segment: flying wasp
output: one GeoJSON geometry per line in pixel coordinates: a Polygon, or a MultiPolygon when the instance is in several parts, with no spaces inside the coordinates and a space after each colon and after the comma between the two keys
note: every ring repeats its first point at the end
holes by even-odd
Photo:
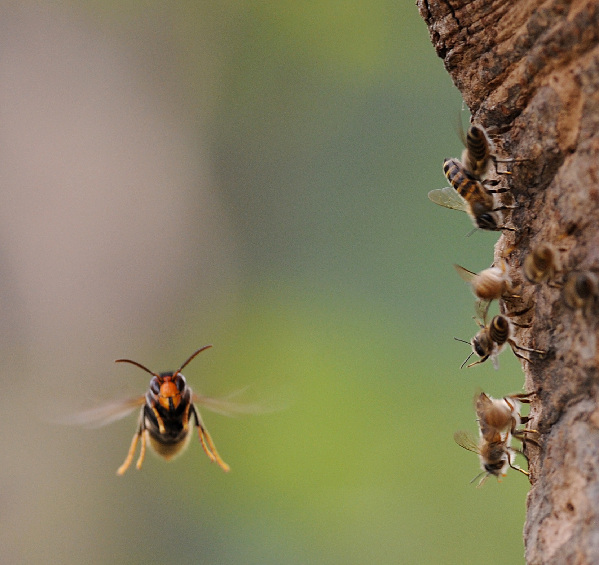
{"type": "Polygon", "coordinates": [[[493,194],[497,192],[505,192],[505,188],[493,191],[488,189],[478,180],[472,177],[461,162],[456,159],[444,159],[443,169],[450,186],[439,189],[431,190],[428,194],[429,199],[440,206],[466,212],[471,218],[477,228],[494,231],[506,230],[515,231],[515,229],[501,226],[500,210],[506,209],[507,206],[496,207],[493,194]]]}
{"type": "Polygon", "coordinates": [[[124,462],[117,470],[117,475],[123,475],[130,466],[135,454],[137,444],[141,440],[140,454],[136,464],[137,469],[141,469],[145,456],[147,442],[159,456],[169,460],[183,452],[189,442],[193,426],[198,428],[199,440],[206,455],[226,472],[231,469],[220,456],[195,404],[226,415],[237,413],[254,413],[263,411],[258,406],[233,403],[226,399],[215,399],[193,393],[181,372],[198,354],[213,346],[206,345],[193,353],[177,370],[159,373],[155,373],[139,363],[128,359],[117,359],[116,363],[130,363],[152,375],[149,388],[145,395],[119,401],[81,413],[74,418],[74,423],[82,423],[104,425],[125,417],[135,409],[141,407],[136,431],[124,462]]]}

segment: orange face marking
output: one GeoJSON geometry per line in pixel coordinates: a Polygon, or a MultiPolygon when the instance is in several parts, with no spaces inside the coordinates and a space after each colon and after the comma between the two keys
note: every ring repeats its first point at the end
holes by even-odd
{"type": "Polygon", "coordinates": [[[160,387],[160,391],[158,399],[159,402],[162,407],[167,410],[172,410],[176,409],[179,405],[181,401],[181,395],[175,383],[170,380],[166,380],[160,387]]]}

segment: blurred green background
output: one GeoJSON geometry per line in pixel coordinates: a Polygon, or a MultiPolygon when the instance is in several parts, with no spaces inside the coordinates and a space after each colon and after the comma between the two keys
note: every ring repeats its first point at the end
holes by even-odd
{"type": "Polygon", "coordinates": [[[185,2],[172,4],[149,1],[41,4],[24,2],[2,6],[0,176],[4,196],[0,223],[3,386],[3,435],[0,539],[4,563],[420,564],[521,563],[527,480],[512,471],[501,484],[491,479],[479,490],[470,481],[479,471],[478,457],[457,447],[451,438],[456,429],[477,430],[471,399],[478,387],[496,396],[520,390],[524,378],[511,352],[501,355],[499,372],[489,363],[467,370],[459,368],[470,349],[452,338],[470,339],[475,332],[473,298],[451,266],[455,262],[475,271],[489,266],[497,234],[480,232],[465,238],[472,225],[466,215],[436,207],[425,197],[429,189],[443,186],[442,159],[462,152],[456,124],[469,119],[412,2],[185,2]],[[62,417],[102,403],[144,393],[149,377],[134,367],[113,365],[114,358],[130,357],[157,371],[174,369],[198,346],[214,344],[184,371],[190,386],[206,395],[221,396],[250,384],[250,399],[288,403],[285,411],[230,419],[203,410],[204,420],[232,473],[225,474],[205,457],[195,437],[185,455],[168,464],[148,454],[142,470],[116,477],[135,428],[136,416],[96,430],[58,425],[62,417]]]}

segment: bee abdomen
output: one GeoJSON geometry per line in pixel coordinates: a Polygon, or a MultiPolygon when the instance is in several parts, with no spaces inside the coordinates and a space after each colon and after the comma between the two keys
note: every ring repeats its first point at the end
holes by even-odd
{"type": "Polygon", "coordinates": [[[468,150],[472,157],[477,163],[487,160],[489,155],[489,144],[486,136],[479,126],[469,126],[466,136],[467,146],[468,150]]]}
{"type": "Polygon", "coordinates": [[[508,340],[510,328],[509,327],[509,321],[504,316],[498,315],[493,318],[489,326],[489,333],[492,340],[494,342],[498,345],[502,345],[508,340]]]}

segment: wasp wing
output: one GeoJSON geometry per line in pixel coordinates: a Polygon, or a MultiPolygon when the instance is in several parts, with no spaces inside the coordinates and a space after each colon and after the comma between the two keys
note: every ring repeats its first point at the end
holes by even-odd
{"type": "Polygon", "coordinates": [[[278,411],[285,408],[284,402],[260,402],[248,403],[240,402],[234,399],[244,393],[250,387],[246,387],[233,392],[224,398],[214,398],[194,393],[192,395],[192,401],[199,406],[220,414],[231,417],[238,415],[251,414],[261,414],[278,411]]]}
{"type": "Polygon", "coordinates": [[[145,402],[145,395],[137,397],[116,401],[76,413],[62,421],[66,424],[81,425],[88,427],[100,427],[121,419],[127,416],[137,408],[141,407],[145,402]]]}
{"type": "Polygon", "coordinates": [[[470,432],[460,430],[454,433],[454,441],[461,447],[469,451],[479,454],[480,451],[477,442],[470,432]]]}
{"type": "Polygon", "coordinates": [[[431,190],[428,194],[428,198],[433,202],[441,206],[452,209],[467,212],[469,211],[469,207],[467,201],[452,187],[448,186],[443,188],[431,190]]]}

